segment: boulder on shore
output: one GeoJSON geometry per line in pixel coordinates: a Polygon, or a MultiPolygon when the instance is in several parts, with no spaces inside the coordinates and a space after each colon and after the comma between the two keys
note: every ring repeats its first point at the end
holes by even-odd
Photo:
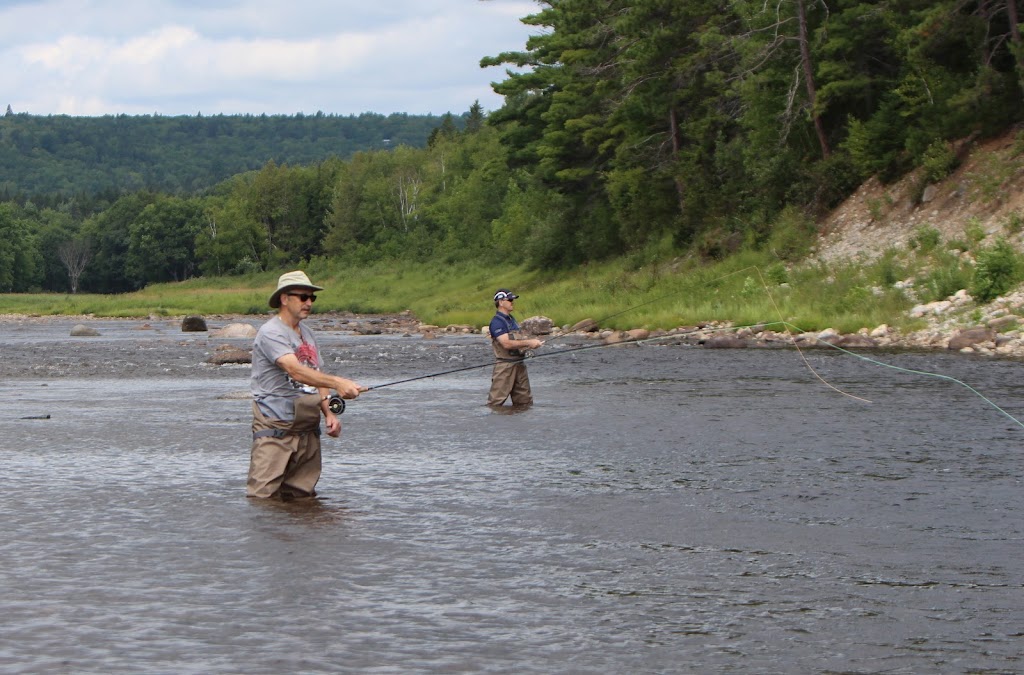
{"type": "Polygon", "coordinates": [[[193,315],[191,316],[186,316],[182,321],[181,328],[182,332],[204,332],[208,330],[205,320],[202,316],[193,315]]]}
{"type": "Polygon", "coordinates": [[[579,321],[570,328],[570,332],[594,332],[598,331],[599,327],[596,321],[590,318],[579,321]]]}
{"type": "Polygon", "coordinates": [[[969,347],[973,347],[980,343],[994,341],[995,337],[995,331],[986,327],[975,327],[962,330],[950,339],[947,346],[951,350],[960,350],[969,347]]]}
{"type": "Polygon", "coordinates": [[[627,330],[626,332],[629,340],[634,341],[640,341],[647,340],[651,336],[651,332],[648,329],[640,328],[627,330]]]}
{"type": "Polygon", "coordinates": [[[878,346],[877,341],[868,335],[856,334],[845,334],[829,342],[837,347],[849,349],[852,348],[873,348],[878,346]]]}
{"type": "Polygon", "coordinates": [[[553,329],[553,322],[550,318],[542,316],[534,316],[524,320],[520,327],[526,332],[533,335],[547,335],[551,333],[553,329]]]}
{"type": "Polygon", "coordinates": [[[733,335],[713,335],[704,340],[703,347],[711,349],[738,349],[745,348],[749,345],[746,341],[733,335]]]}
{"type": "Polygon", "coordinates": [[[618,344],[630,341],[629,334],[625,331],[613,330],[606,333],[602,333],[602,338],[606,344],[618,344]]]}

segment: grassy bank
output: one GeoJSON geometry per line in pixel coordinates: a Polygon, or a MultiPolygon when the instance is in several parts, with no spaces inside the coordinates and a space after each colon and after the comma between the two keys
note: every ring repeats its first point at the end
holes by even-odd
{"type": "MultiPolygon", "coordinates": [[[[892,286],[894,281],[915,275],[922,276],[935,256],[911,251],[894,253],[872,264],[827,266],[820,264],[784,265],[764,252],[744,252],[714,264],[683,258],[643,263],[628,258],[569,271],[550,272],[472,264],[445,265],[396,263],[352,269],[321,260],[306,269],[313,281],[327,288],[318,294],[317,312],[348,311],[359,313],[395,313],[410,310],[425,323],[484,325],[493,313],[492,294],[498,287],[509,287],[522,295],[517,314],[520,319],[536,315],[548,316],[558,325],[568,325],[585,318],[600,319],[603,327],[624,329],[637,327],[668,328],[716,320],[733,322],[739,325],[786,321],[808,331],[832,327],[847,333],[884,323],[907,327],[906,312],[913,302],[892,286]]],[[[265,301],[275,286],[278,272],[153,285],[134,293],[115,295],[0,294],[0,313],[133,317],[230,314],[262,315],[269,311],[265,301]]],[[[967,280],[956,265],[945,266],[931,292],[924,283],[925,294],[939,295],[967,280]]]]}
{"type": "MultiPolygon", "coordinates": [[[[315,311],[392,314],[410,310],[424,323],[485,325],[493,313],[492,295],[498,287],[509,287],[523,297],[517,304],[517,318],[544,315],[562,327],[590,317],[606,328],[665,329],[711,321],[729,321],[736,325],[785,322],[804,330],[832,328],[846,333],[885,324],[908,331],[921,326],[907,316],[912,305],[942,299],[965,287],[982,303],[1024,282],[1024,259],[1003,241],[983,246],[980,239],[942,243],[937,231],[924,228],[905,250],[891,249],[872,262],[826,264],[811,260],[787,265],[765,251],[743,251],[720,261],[709,262],[692,256],[646,260],[632,256],[564,271],[540,271],[511,266],[496,267],[477,263],[441,264],[384,263],[356,268],[320,258],[305,269],[314,282],[326,287],[318,295],[315,311]]],[[[134,293],[116,295],[0,294],[0,313],[39,315],[91,315],[107,317],[134,317],[200,315],[267,315],[267,300],[282,269],[267,273],[153,285],[134,293]]]]}

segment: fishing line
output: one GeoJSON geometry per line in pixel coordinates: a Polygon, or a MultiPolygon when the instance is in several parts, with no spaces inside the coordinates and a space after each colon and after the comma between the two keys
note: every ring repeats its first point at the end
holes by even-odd
{"type": "MultiPolygon", "coordinates": [[[[816,337],[816,340],[826,346],[874,365],[888,368],[905,373],[927,376],[949,381],[964,387],[999,412],[1019,426],[1024,427],[1024,422],[1016,418],[973,387],[959,379],[939,373],[907,368],[883,362],[843,348],[816,337]]],[[[791,324],[785,324],[802,333],[798,327],[791,324]]]]}
{"type": "MultiPolygon", "coordinates": [[[[932,377],[949,381],[963,386],[1019,426],[1024,427],[1023,423],[968,384],[956,378],[938,373],[905,368],[876,360],[840,347],[820,338],[815,335],[815,340],[829,347],[872,364],[907,373],[932,377]]],[[[841,390],[834,386],[819,375],[809,362],[798,344],[794,340],[793,344],[807,368],[824,384],[838,393],[863,402],[872,403],[868,399],[857,396],[841,390]]],[[[807,334],[802,329],[785,321],[779,308],[775,301],[759,268],[752,267],[757,273],[766,293],[779,316],[780,324],[786,326],[792,328],[801,334],[807,334]]]]}
{"type": "MultiPolygon", "coordinates": [[[[1024,424],[970,385],[956,378],[938,373],[901,367],[886,363],[848,350],[815,336],[815,340],[831,348],[869,363],[907,373],[932,377],[956,383],[964,387],[1012,421],[1024,429],[1024,424]]],[[[793,343],[808,369],[824,384],[838,393],[871,404],[870,400],[842,391],[821,377],[809,362],[798,344],[794,341],[793,343]]],[[[801,334],[807,334],[802,329],[785,321],[779,308],[775,301],[759,268],[753,266],[762,284],[766,293],[779,316],[780,324],[787,327],[787,334],[790,327],[801,334]]]]}
{"type": "MultiPolygon", "coordinates": [[[[820,375],[811,365],[794,339],[793,343],[804,364],[817,379],[831,389],[845,396],[867,403],[872,403],[868,399],[851,394],[836,387],[824,379],[820,375]]],[[[767,296],[778,314],[780,324],[790,326],[785,321],[781,311],[774,299],[760,270],[757,266],[750,267],[756,271],[767,296]]]]}
{"type": "MultiPolygon", "coordinates": [[[[959,379],[939,373],[903,367],[883,362],[843,348],[814,335],[814,340],[822,345],[871,364],[910,374],[932,377],[955,383],[963,387],[1019,426],[1024,428],[1024,422],[1018,419],[973,387],[959,379]]],[[[680,338],[689,335],[707,332],[708,328],[700,328],[689,331],[677,332],[661,336],[574,347],[541,354],[534,354],[524,357],[523,361],[564,355],[584,351],[622,346],[633,344],[640,346],[645,344],[680,338]]],[[[450,374],[493,366],[495,362],[486,362],[408,378],[368,387],[367,391],[450,374]]],[[[871,403],[868,399],[844,392],[831,384],[818,374],[794,340],[793,345],[797,350],[808,369],[814,374],[817,379],[836,392],[862,402],[871,403]]],[[[748,325],[729,327],[731,331],[757,326],[766,327],[777,325],[785,327],[788,335],[789,329],[806,336],[807,332],[795,325],[785,321],[777,322],[760,322],[748,325]]],[[[716,328],[712,331],[721,331],[723,328],[716,328]]]]}

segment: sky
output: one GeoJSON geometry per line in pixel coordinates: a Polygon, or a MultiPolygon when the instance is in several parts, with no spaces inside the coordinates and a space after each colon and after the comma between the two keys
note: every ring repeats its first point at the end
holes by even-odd
{"type": "Polygon", "coordinates": [[[535,0],[0,0],[0,93],[0,110],[39,115],[101,116],[106,115],[324,114],[355,115],[363,113],[460,114],[478,100],[486,112],[498,109],[503,102],[490,83],[506,79],[505,66],[480,68],[480,58],[524,49],[526,40],[539,29],[522,24],[520,18],[541,11],[535,0]]]}

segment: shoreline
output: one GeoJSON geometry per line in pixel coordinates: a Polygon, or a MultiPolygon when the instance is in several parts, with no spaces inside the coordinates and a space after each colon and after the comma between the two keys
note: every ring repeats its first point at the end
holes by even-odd
{"type": "MultiPolygon", "coordinates": [[[[664,330],[633,329],[629,330],[603,329],[588,318],[571,326],[557,327],[544,317],[532,317],[523,321],[524,332],[548,340],[572,337],[609,344],[649,342],[717,348],[833,348],[857,350],[895,350],[954,351],[967,355],[974,354],[1024,360],[1024,332],[1014,311],[1024,307],[1024,293],[1017,293],[989,304],[980,314],[971,297],[962,291],[946,300],[915,307],[910,316],[926,321],[928,327],[909,333],[903,333],[884,324],[872,329],[863,328],[855,333],[840,333],[832,329],[800,333],[771,330],[766,325],[736,326],[729,322],[716,321],[664,330]]],[[[432,339],[448,335],[486,335],[486,328],[462,324],[440,326],[422,323],[410,311],[399,314],[355,314],[347,312],[312,314],[308,320],[316,322],[321,330],[349,332],[356,335],[399,335],[432,339]]],[[[209,338],[218,338],[216,330],[230,324],[258,325],[273,315],[268,314],[229,314],[122,317],[54,314],[50,315],[9,313],[0,314],[0,324],[25,324],[138,322],[140,329],[151,328],[154,323],[181,325],[187,317],[200,316],[210,325],[209,338]]]]}

